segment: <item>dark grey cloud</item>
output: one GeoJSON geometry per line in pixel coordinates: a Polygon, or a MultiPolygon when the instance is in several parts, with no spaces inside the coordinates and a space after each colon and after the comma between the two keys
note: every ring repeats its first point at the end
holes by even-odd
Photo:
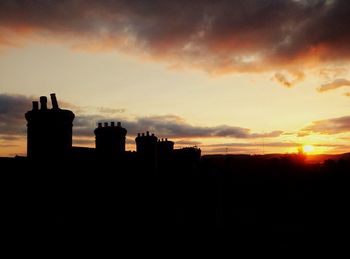
{"type": "MultiPolygon", "coordinates": [[[[135,120],[126,120],[122,118],[109,117],[97,114],[76,114],[73,130],[75,136],[93,136],[93,132],[98,122],[122,121],[124,127],[128,128],[129,134],[135,135],[139,132],[148,130],[160,134],[164,137],[226,137],[249,138],[268,136],[273,137],[279,135],[281,131],[276,131],[264,134],[251,133],[249,129],[224,125],[215,127],[207,127],[193,126],[185,122],[180,117],[171,115],[163,116],[141,117],[135,120]]],[[[25,135],[26,131],[26,122],[24,116],[25,112],[31,109],[32,100],[37,98],[20,95],[4,94],[0,94],[0,134],[5,138],[12,138],[17,135],[25,135]]]]}
{"type": "Polygon", "coordinates": [[[43,37],[69,38],[79,45],[102,45],[106,47],[131,50],[176,64],[189,64],[211,72],[222,73],[232,71],[259,71],[269,69],[294,67],[300,65],[308,65],[339,60],[350,60],[350,35],[348,31],[350,23],[350,2],[342,0],[228,0],[146,0],[104,0],[63,0],[59,1],[45,0],[1,0],[0,5],[0,41],[4,44],[14,41],[10,36],[28,36],[34,33],[43,37]]]}
{"type": "Polygon", "coordinates": [[[302,132],[309,133],[315,133],[326,134],[328,135],[341,133],[350,132],[350,116],[344,116],[342,117],[334,118],[312,122],[312,124],[306,128],[302,129],[302,132]]]}
{"type": "Polygon", "coordinates": [[[85,115],[81,116],[77,116],[76,121],[74,121],[74,133],[77,135],[84,136],[93,135],[93,131],[97,123],[100,122],[121,121],[123,126],[128,130],[128,135],[135,135],[147,131],[152,132],[162,138],[199,138],[222,137],[239,138],[243,139],[256,138],[271,138],[280,136],[283,132],[281,131],[274,131],[266,133],[254,133],[249,129],[235,126],[221,125],[212,127],[194,126],[186,122],[180,117],[173,115],[157,116],[141,117],[134,120],[129,120],[118,118],[108,118],[98,115],[85,115]]]}
{"type": "Polygon", "coordinates": [[[26,121],[24,117],[25,112],[31,108],[32,99],[26,96],[20,95],[0,94],[0,132],[1,138],[9,140],[9,138],[16,138],[13,136],[20,135],[24,135],[26,132],[26,121]]]}

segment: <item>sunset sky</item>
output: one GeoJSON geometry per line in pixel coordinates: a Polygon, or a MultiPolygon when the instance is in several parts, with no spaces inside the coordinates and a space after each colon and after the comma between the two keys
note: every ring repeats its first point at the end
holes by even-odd
{"type": "Polygon", "coordinates": [[[93,131],[99,121],[121,121],[128,131],[128,149],[133,151],[136,132],[152,131],[160,138],[166,137],[176,141],[176,147],[199,145],[204,154],[219,153],[245,153],[252,154],[297,152],[299,145],[314,145],[314,153],[350,153],[350,1],[332,0],[175,0],[115,0],[0,0],[0,156],[26,155],[26,124],[23,113],[31,109],[32,100],[37,100],[40,96],[55,93],[62,108],[70,109],[75,113],[73,143],[77,146],[94,146],[93,131]]]}

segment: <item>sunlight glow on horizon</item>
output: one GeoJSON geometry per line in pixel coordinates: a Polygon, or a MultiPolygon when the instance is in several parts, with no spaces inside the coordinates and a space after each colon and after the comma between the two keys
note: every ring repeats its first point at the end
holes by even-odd
{"type": "Polygon", "coordinates": [[[313,145],[303,145],[303,146],[302,148],[304,153],[309,154],[313,153],[314,151],[315,150],[313,145]]]}

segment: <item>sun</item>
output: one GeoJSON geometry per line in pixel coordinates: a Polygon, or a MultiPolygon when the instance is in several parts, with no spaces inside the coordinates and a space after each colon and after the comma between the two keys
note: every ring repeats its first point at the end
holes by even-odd
{"type": "Polygon", "coordinates": [[[314,151],[314,146],[310,145],[303,145],[303,152],[306,153],[310,153],[314,151]]]}

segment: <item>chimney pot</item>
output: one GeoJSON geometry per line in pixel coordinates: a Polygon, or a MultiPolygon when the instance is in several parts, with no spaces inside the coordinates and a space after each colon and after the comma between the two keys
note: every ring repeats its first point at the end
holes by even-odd
{"type": "Polygon", "coordinates": [[[58,103],[55,93],[52,93],[50,94],[51,98],[52,108],[56,110],[59,109],[58,103]]]}
{"type": "Polygon", "coordinates": [[[108,127],[108,122],[105,122],[104,125],[104,127],[108,127]]]}
{"type": "Polygon", "coordinates": [[[41,96],[40,99],[40,105],[41,105],[40,109],[43,110],[47,110],[47,97],[45,96],[41,96]]]}
{"type": "Polygon", "coordinates": [[[39,108],[39,106],[38,101],[34,101],[32,102],[33,106],[33,111],[37,111],[39,108]]]}
{"type": "Polygon", "coordinates": [[[111,122],[111,127],[114,127],[115,126],[115,122],[111,122]]]}
{"type": "Polygon", "coordinates": [[[121,127],[121,122],[117,122],[117,126],[120,127],[121,127]]]}
{"type": "Polygon", "coordinates": [[[98,123],[98,127],[101,128],[102,127],[102,123],[98,123]]]}

